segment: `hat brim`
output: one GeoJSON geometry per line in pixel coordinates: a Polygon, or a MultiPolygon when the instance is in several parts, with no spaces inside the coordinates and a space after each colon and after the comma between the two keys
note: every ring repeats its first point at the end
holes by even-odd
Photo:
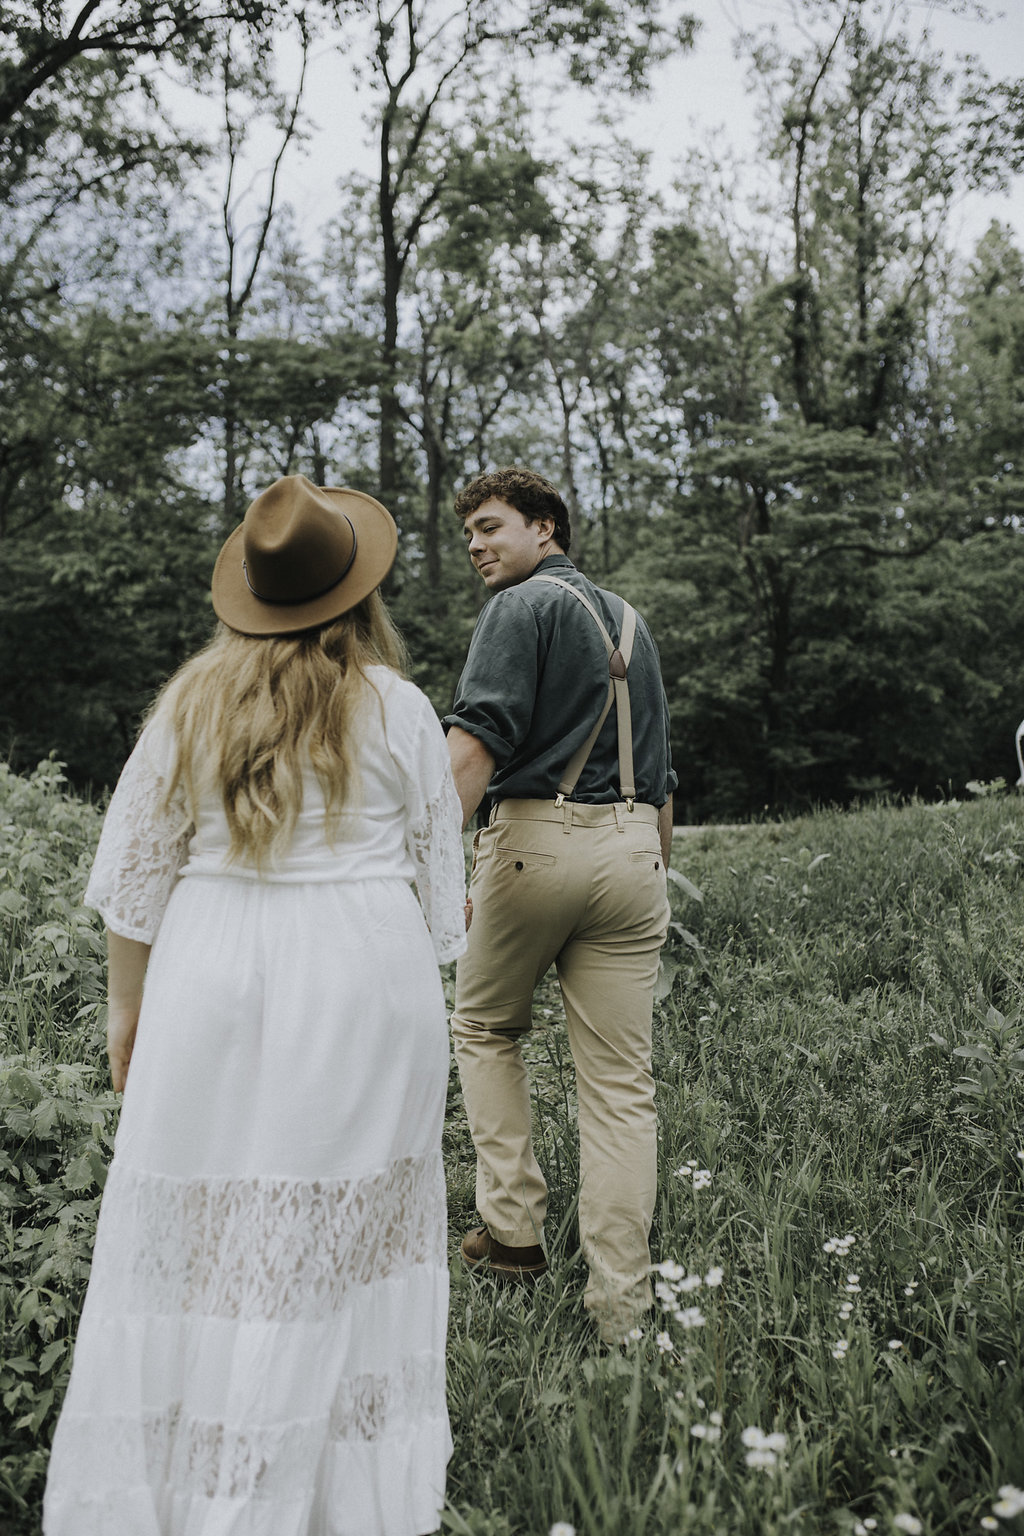
{"type": "Polygon", "coordinates": [[[248,585],[243,564],[243,522],[227,538],[218,556],[212,579],[212,603],[218,618],[232,630],[251,636],[269,636],[290,634],[321,626],[355,606],[381,583],[393,564],[397,550],[397,529],[391,514],[371,496],[355,490],[322,488],[322,492],[350,520],[357,540],[352,565],[340,581],[327,592],[305,603],[276,603],[257,598],[248,585]]]}

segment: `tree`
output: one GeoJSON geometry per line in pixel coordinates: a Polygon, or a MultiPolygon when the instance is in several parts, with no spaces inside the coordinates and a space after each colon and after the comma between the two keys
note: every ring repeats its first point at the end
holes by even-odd
{"type": "Polygon", "coordinates": [[[379,402],[379,478],[382,498],[401,511],[402,499],[396,451],[401,420],[399,345],[402,297],[412,257],[456,167],[457,157],[449,165],[442,154],[433,160],[429,180],[419,173],[418,159],[429,142],[428,132],[473,74],[491,73],[510,78],[509,49],[527,57],[548,52],[563,56],[570,77],[585,83],[601,80],[628,90],[641,90],[649,65],[671,47],[690,46],[696,25],[692,18],[680,15],[672,26],[663,19],[660,0],[630,0],[612,9],[568,2],[552,5],[510,0],[473,0],[454,6],[446,0],[399,0],[395,6],[376,0],[373,9],[374,45],[370,65],[378,103],[374,114],[379,152],[376,217],[379,242],[382,326],[379,402]]]}
{"type": "Polygon", "coordinates": [[[237,443],[239,403],[238,356],[241,329],[247,308],[251,300],[277,208],[278,180],[284,158],[297,133],[308,58],[309,32],[301,15],[298,24],[301,60],[298,82],[291,100],[269,87],[258,69],[240,70],[229,33],[220,55],[219,68],[223,108],[226,173],[220,211],[225,253],[225,264],[222,289],[224,338],[222,391],[224,428],[224,530],[229,530],[239,521],[237,443]],[[279,125],[279,142],[269,173],[269,185],[245,247],[239,227],[239,209],[236,187],[248,125],[258,112],[269,110],[279,125]],[[237,98],[244,92],[248,106],[241,122],[236,114],[237,98]]]}
{"type": "MultiPolygon", "coordinates": [[[[988,626],[977,583],[959,600],[947,597],[958,637],[935,655],[927,688],[910,651],[942,608],[925,593],[925,577],[948,579],[970,536],[1011,510],[1014,451],[997,468],[992,436],[985,480],[969,467],[986,440],[974,399],[974,352],[983,333],[980,374],[1004,431],[1014,424],[1015,324],[1012,300],[997,334],[995,305],[976,293],[971,320],[955,319],[963,294],[942,236],[950,207],[963,188],[996,185],[1000,172],[992,135],[981,146],[977,129],[978,75],[957,76],[891,26],[893,7],[811,0],[799,9],[811,44],[788,57],[774,36],[756,40],[754,81],[764,94],[764,145],[780,175],[777,198],[758,188],[757,217],[745,219],[725,173],[701,159],[683,182],[684,211],[654,229],[633,313],[645,334],[654,413],[640,453],[655,513],[616,580],[654,615],[662,647],[682,775],[681,800],[699,813],[735,814],[819,795],[843,799],[871,783],[909,789],[925,768],[924,742],[937,723],[939,678],[946,667],[950,696],[965,700],[972,685],[980,702],[960,719],[994,720],[999,691],[979,637],[988,626]],[[914,745],[892,751],[902,706],[914,745]],[[958,664],[957,642],[973,659],[958,664]]],[[[1015,294],[1013,260],[1003,249],[984,278],[1003,296],[1015,294]]],[[[948,761],[959,774],[971,756],[966,736],[950,733],[948,761]]]]}
{"type": "Polygon", "coordinates": [[[953,343],[948,371],[949,411],[943,435],[943,452],[957,467],[970,497],[973,526],[1021,529],[1024,482],[1024,257],[1005,227],[994,223],[980,242],[966,271],[954,287],[953,343]]]}
{"type": "Polygon", "coordinates": [[[76,6],[16,2],[5,5],[0,25],[0,140],[18,140],[31,113],[42,123],[58,97],[61,78],[82,59],[129,62],[165,58],[201,67],[209,50],[226,26],[240,24],[262,39],[288,7],[270,0],[231,0],[230,4],[211,3],[207,0],[133,0],[127,4],[98,0],[83,0],[76,6]]]}

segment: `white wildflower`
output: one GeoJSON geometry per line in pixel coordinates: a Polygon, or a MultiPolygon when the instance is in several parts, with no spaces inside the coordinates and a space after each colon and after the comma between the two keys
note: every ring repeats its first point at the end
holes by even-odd
{"type": "Polygon", "coordinates": [[[655,1342],[659,1351],[663,1354],[670,1352],[673,1348],[673,1343],[670,1335],[666,1332],[658,1332],[655,1336],[655,1342]]]}
{"type": "Polygon", "coordinates": [[[721,1428],[723,1424],[723,1414],[719,1411],[715,1410],[710,1413],[709,1418],[711,1425],[718,1428],[721,1428]]]}
{"type": "Polygon", "coordinates": [[[676,1322],[682,1327],[687,1330],[703,1326],[707,1320],[698,1307],[690,1307],[677,1310],[673,1315],[676,1322]]]}
{"type": "Polygon", "coordinates": [[[574,1526],[567,1522],[563,1522],[559,1521],[550,1527],[549,1536],[576,1536],[576,1531],[574,1526]]]}
{"type": "Polygon", "coordinates": [[[696,1424],[691,1426],[690,1433],[692,1437],[703,1440],[709,1443],[714,1443],[720,1440],[722,1432],[721,1427],[713,1424],[696,1424]]]}
{"type": "Polygon", "coordinates": [[[888,1342],[888,1349],[891,1351],[899,1351],[904,1347],[902,1341],[895,1339],[890,1339],[888,1342]]]}
{"type": "Polygon", "coordinates": [[[701,1275],[696,1274],[688,1274],[682,1280],[678,1281],[675,1287],[676,1291],[682,1293],[691,1293],[701,1288],[703,1283],[701,1275]]]}
{"type": "Polygon", "coordinates": [[[896,1529],[907,1534],[907,1536],[919,1536],[923,1529],[920,1519],[908,1513],[902,1512],[893,1516],[893,1524],[896,1529]]]}
{"type": "Polygon", "coordinates": [[[722,1284],[724,1277],[724,1269],[718,1266],[714,1266],[709,1269],[704,1278],[704,1283],[710,1288],[717,1288],[722,1284]]]}
{"type": "Polygon", "coordinates": [[[625,1337],[628,1342],[639,1342],[643,1337],[643,1331],[639,1326],[635,1326],[629,1330],[625,1337]]]}
{"type": "Polygon", "coordinates": [[[845,1257],[856,1241],[855,1234],[846,1234],[845,1236],[829,1238],[823,1245],[823,1251],[830,1255],[834,1254],[840,1257],[845,1257]]]}
{"type": "Polygon", "coordinates": [[[683,1278],[685,1271],[679,1263],[673,1260],[665,1260],[660,1263],[652,1266],[653,1272],[661,1276],[664,1281],[675,1282],[683,1278]]]}
{"type": "Polygon", "coordinates": [[[999,1499],[993,1506],[993,1513],[1003,1519],[1012,1519],[1024,1512],[1024,1490],[1012,1485],[1004,1485],[999,1488],[999,1499]]]}
{"type": "Polygon", "coordinates": [[[995,1531],[999,1529],[999,1521],[995,1518],[991,1516],[983,1516],[980,1521],[981,1528],[987,1531],[995,1531]]]}
{"type": "Polygon", "coordinates": [[[741,1440],[746,1449],[745,1463],[749,1466],[767,1470],[775,1467],[780,1456],[786,1447],[787,1437],[782,1432],[773,1432],[766,1435],[758,1426],[749,1426],[742,1431],[741,1440]]]}
{"type": "Polygon", "coordinates": [[[695,1169],[692,1176],[693,1188],[696,1192],[710,1186],[712,1182],[712,1176],[710,1171],[705,1169],[695,1169]]]}
{"type": "Polygon", "coordinates": [[[850,1344],[846,1338],[839,1338],[832,1347],[831,1354],[834,1359],[841,1361],[845,1359],[850,1344]]]}

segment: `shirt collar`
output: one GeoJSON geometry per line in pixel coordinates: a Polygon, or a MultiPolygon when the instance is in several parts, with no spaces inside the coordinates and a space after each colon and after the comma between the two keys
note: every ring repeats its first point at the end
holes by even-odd
{"type": "Polygon", "coordinates": [[[566,554],[559,552],[544,558],[530,575],[534,576],[545,571],[567,567],[574,570],[576,569],[573,563],[566,554]]]}

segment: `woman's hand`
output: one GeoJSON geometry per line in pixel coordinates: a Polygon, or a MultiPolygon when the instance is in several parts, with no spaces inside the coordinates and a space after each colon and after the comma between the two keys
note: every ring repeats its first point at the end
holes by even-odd
{"type": "Polygon", "coordinates": [[[107,1050],[113,1087],[116,1092],[124,1091],[138,1024],[139,1007],[118,1006],[108,999],[107,1050]]]}
{"type": "Polygon", "coordinates": [[[107,1045],[113,1086],[116,1092],[123,1092],[132,1055],[142,1002],[144,980],[151,946],[108,930],[108,1012],[107,1045]]]}
{"type": "Polygon", "coordinates": [[[468,897],[464,905],[466,931],[468,932],[471,925],[473,914],[473,905],[472,898],[468,897]]]}

